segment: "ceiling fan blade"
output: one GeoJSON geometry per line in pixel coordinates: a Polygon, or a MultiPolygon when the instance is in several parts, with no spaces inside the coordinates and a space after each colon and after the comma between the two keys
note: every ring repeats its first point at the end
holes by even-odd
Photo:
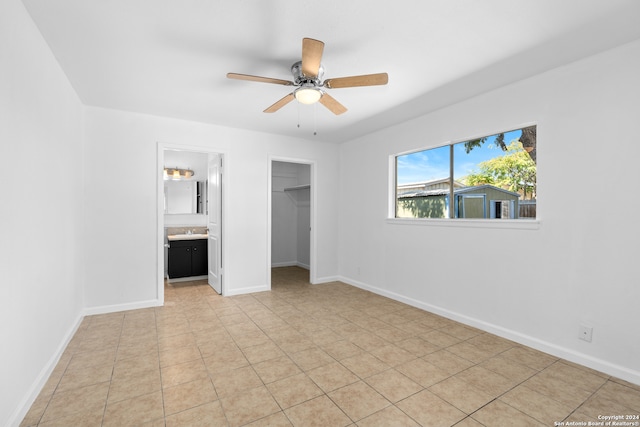
{"type": "Polygon", "coordinates": [[[234,79],[259,82],[268,83],[278,84],[282,85],[289,86],[293,85],[293,82],[285,80],[278,79],[265,77],[255,76],[243,74],[233,73],[227,73],[227,78],[234,79]]]}
{"type": "Polygon", "coordinates": [[[320,66],[324,47],[324,42],[309,38],[303,38],[302,51],[302,71],[305,76],[315,78],[318,76],[320,66]]]}
{"type": "Polygon", "coordinates": [[[323,85],[328,88],[343,88],[363,86],[386,85],[388,82],[388,73],[379,73],[377,74],[373,74],[338,78],[326,79],[323,85]]]}
{"type": "Polygon", "coordinates": [[[335,114],[338,115],[345,113],[348,109],[345,107],[334,98],[325,92],[320,99],[319,102],[335,114]]]}
{"type": "Polygon", "coordinates": [[[290,93],[276,102],[272,105],[263,111],[266,113],[272,113],[277,111],[284,106],[290,102],[294,99],[294,97],[293,93],[290,93]]]}

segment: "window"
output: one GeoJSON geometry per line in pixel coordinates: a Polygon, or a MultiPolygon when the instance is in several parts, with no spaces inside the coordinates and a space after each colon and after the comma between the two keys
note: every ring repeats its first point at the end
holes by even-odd
{"type": "Polygon", "coordinates": [[[449,218],[498,219],[536,219],[537,146],[536,125],[426,150],[396,156],[395,218],[449,218]]]}

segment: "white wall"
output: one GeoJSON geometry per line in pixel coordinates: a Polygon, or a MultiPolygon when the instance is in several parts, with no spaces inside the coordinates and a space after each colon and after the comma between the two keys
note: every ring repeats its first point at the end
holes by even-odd
{"type": "Polygon", "coordinates": [[[226,226],[223,245],[225,264],[224,287],[227,295],[267,289],[268,275],[267,215],[269,156],[289,156],[317,161],[319,183],[317,195],[321,209],[318,222],[317,276],[331,278],[337,276],[337,201],[335,197],[337,190],[338,148],[333,144],[319,144],[308,141],[159,117],[88,107],[86,111],[86,184],[88,188],[85,211],[88,232],[86,236],[86,306],[91,312],[130,305],[153,304],[157,297],[156,259],[158,242],[156,238],[157,190],[157,142],[209,148],[225,154],[223,215],[226,226]],[[115,176],[109,172],[115,168],[133,171],[130,176],[115,176]]]}
{"type": "Polygon", "coordinates": [[[637,129],[640,93],[640,45],[639,41],[486,94],[341,145],[340,272],[347,281],[438,312],[640,384],[640,313],[636,247],[640,234],[640,225],[635,214],[640,211],[640,199],[636,196],[638,153],[637,129]],[[533,122],[538,124],[538,213],[541,223],[537,230],[401,225],[387,221],[389,155],[511,129],[533,122]],[[592,344],[577,339],[579,322],[587,322],[594,327],[592,344]],[[491,277],[484,273],[488,263],[498,263],[505,274],[491,277]]]}
{"type": "Polygon", "coordinates": [[[0,223],[3,229],[0,244],[0,267],[2,287],[2,304],[0,310],[0,425],[18,425],[49,375],[66,343],[77,326],[82,312],[81,257],[82,209],[82,107],[76,95],[20,1],[7,0],[0,2],[0,117],[0,157],[3,179],[0,189],[0,223]]]}

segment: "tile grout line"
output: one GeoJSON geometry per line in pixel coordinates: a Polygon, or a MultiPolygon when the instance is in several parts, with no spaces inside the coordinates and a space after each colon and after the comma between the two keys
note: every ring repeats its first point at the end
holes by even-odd
{"type": "Polygon", "coordinates": [[[126,318],[126,314],[123,314],[122,321],[120,327],[120,333],[118,337],[118,343],[117,343],[113,357],[113,361],[109,383],[109,388],[108,388],[102,415],[101,426],[104,426],[107,409],[108,404],[109,400],[109,397],[113,383],[113,378],[115,371],[115,365],[117,361],[117,357],[120,346],[120,342],[122,337],[122,333],[124,328],[124,319],[126,318]]]}

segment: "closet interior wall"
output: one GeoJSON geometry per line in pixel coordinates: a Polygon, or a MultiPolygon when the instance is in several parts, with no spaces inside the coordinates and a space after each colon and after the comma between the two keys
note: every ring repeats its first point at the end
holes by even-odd
{"type": "Polygon", "coordinates": [[[310,165],[286,162],[274,161],[272,167],[272,267],[291,266],[298,266],[309,269],[310,263],[310,165]]]}

